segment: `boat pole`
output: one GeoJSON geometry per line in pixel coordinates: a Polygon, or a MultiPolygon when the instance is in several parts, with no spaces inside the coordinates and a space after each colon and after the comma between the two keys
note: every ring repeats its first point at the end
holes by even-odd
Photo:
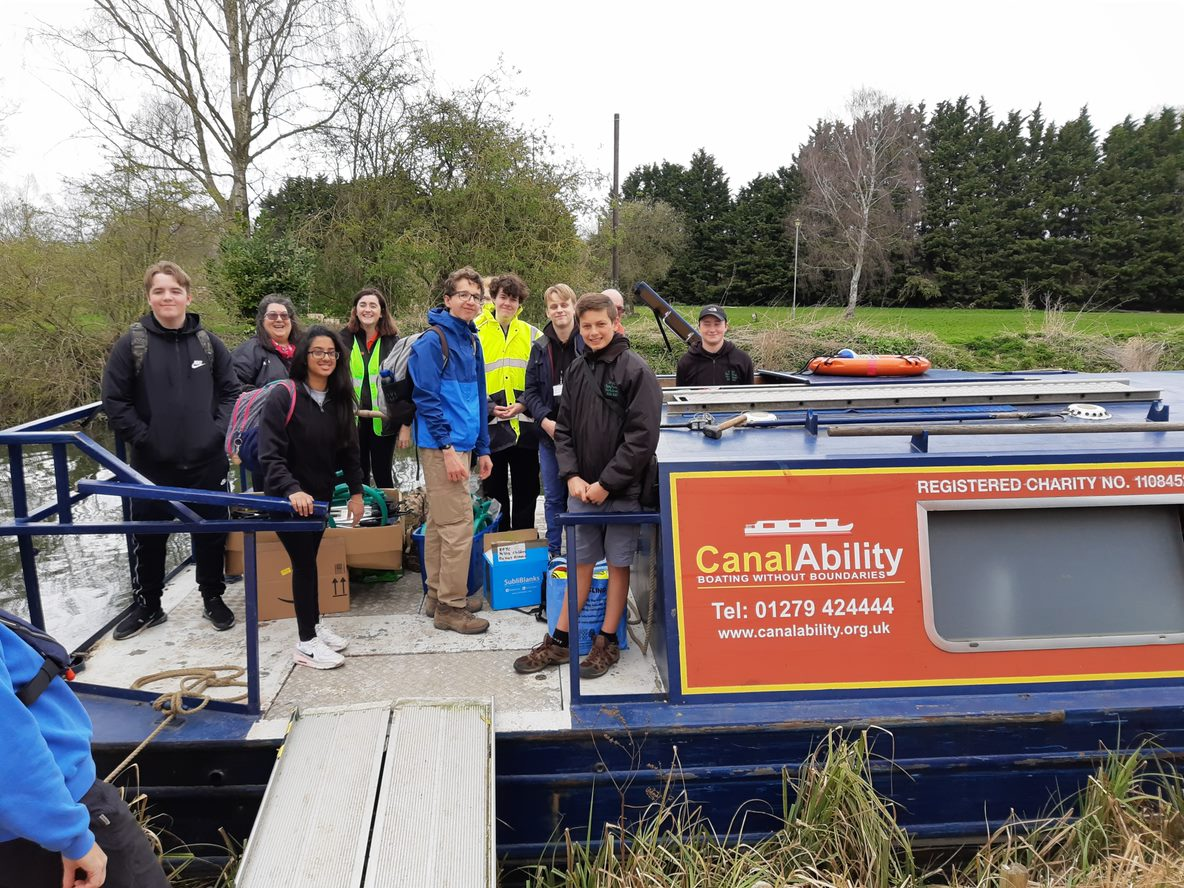
{"type": "Polygon", "coordinates": [[[611,285],[614,289],[619,287],[619,255],[617,238],[618,234],[619,176],[619,113],[614,113],[613,147],[613,183],[611,197],[611,285]]]}

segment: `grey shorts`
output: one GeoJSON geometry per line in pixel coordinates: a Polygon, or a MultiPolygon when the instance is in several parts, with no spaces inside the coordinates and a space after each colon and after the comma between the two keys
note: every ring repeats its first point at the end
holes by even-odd
{"type": "MultiPolygon", "coordinates": [[[[632,563],[637,550],[640,526],[635,524],[585,525],[576,525],[577,556],[580,564],[594,563],[603,559],[615,567],[629,567],[632,563]]],[[[602,504],[591,504],[574,497],[568,496],[568,511],[572,513],[614,513],[640,511],[640,505],[636,499],[622,499],[611,497],[602,504]]]]}

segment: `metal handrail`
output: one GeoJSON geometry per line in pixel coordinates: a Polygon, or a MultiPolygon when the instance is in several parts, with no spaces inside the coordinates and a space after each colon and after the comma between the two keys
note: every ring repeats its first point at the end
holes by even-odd
{"type": "MultiPolygon", "coordinates": [[[[661,513],[637,511],[612,513],[560,513],[556,518],[557,522],[565,528],[567,552],[568,580],[565,592],[567,601],[569,632],[579,625],[578,582],[577,574],[578,554],[575,529],[577,525],[651,524],[661,525],[661,513]]],[[[569,675],[570,699],[573,706],[585,702],[580,690],[579,661],[579,640],[569,645],[569,675]]],[[[658,590],[652,589],[649,594],[658,594],[658,590]]]]}
{"type": "MultiPolygon", "coordinates": [[[[275,519],[204,520],[187,505],[249,506],[253,509],[286,515],[293,513],[287,498],[259,496],[156,485],[125,463],[122,443],[117,439],[117,456],[80,431],[54,431],[62,425],[92,420],[102,405],[96,403],[0,431],[0,445],[8,448],[14,520],[0,524],[0,535],[17,538],[30,621],[44,630],[45,626],[33,537],[125,533],[130,544],[132,534],[244,532],[245,617],[247,672],[247,703],[238,707],[255,716],[261,712],[258,652],[258,614],[255,533],[277,529],[275,519]],[[51,446],[54,471],[54,502],[30,513],[24,472],[24,447],[51,446]],[[93,495],[120,496],[124,521],[81,525],[74,521],[72,506],[93,495]],[[66,448],[72,446],[112,473],[118,481],[79,480],[76,493],[70,489],[66,448]],[[180,521],[137,521],[130,519],[129,502],[133,500],[164,502],[180,521]],[[55,517],[56,523],[44,523],[55,517]]],[[[316,502],[312,520],[289,519],[282,522],[284,531],[311,532],[322,531],[329,504],[316,502]]],[[[86,692],[102,696],[127,697],[130,690],[89,684],[86,692]]],[[[100,633],[91,636],[79,650],[86,650],[111,626],[109,622],[100,633]]]]}

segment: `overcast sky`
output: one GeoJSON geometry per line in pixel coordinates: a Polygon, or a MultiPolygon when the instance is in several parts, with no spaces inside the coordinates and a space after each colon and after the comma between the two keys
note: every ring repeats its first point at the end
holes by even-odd
{"type": "MultiPolygon", "coordinates": [[[[998,113],[1043,105],[1045,116],[1058,122],[1073,118],[1085,104],[1100,135],[1128,114],[1140,117],[1165,105],[1184,106],[1179,43],[1184,32],[1184,0],[995,0],[988,2],[837,2],[795,3],[745,0],[711,3],[604,0],[579,4],[518,0],[406,0],[403,13],[412,36],[423,45],[439,85],[462,85],[495,67],[500,54],[529,95],[518,103],[519,117],[547,129],[554,144],[607,176],[612,171],[612,116],[621,114],[621,176],[639,164],[664,160],[686,163],[695,149],[704,146],[727,172],[734,192],[757,174],[788,164],[818,117],[839,113],[851,90],[868,85],[910,103],[983,96],[998,113]]],[[[51,88],[65,88],[45,47],[26,39],[38,19],[58,25],[78,21],[89,6],[88,0],[0,0],[0,89],[14,112],[4,127],[9,156],[0,160],[0,181],[10,188],[32,187],[32,193],[55,194],[63,176],[76,177],[100,169],[103,163],[77,112],[51,88]]]]}

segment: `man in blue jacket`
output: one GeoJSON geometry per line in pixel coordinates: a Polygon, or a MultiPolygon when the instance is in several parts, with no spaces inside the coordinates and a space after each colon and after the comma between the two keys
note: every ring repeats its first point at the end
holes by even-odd
{"type": "Polygon", "coordinates": [[[29,706],[16,696],[40,671],[46,659],[5,625],[0,627],[0,775],[0,888],[88,888],[132,886],[139,888],[167,888],[168,882],[147,839],[115,787],[97,780],[90,748],[92,729],[88,714],[64,680],[55,677],[29,706]]]}
{"type": "Polygon", "coordinates": [[[414,343],[408,363],[416,411],[415,434],[423,466],[427,504],[424,557],[428,584],[428,613],[433,615],[435,628],[469,634],[487,631],[489,622],[472,614],[482,606],[478,598],[470,605],[467,592],[473,525],[469,483],[471,455],[476,454],[478,474],[483,481],[492,469],[486,413],[486,383],[483,355],[473,322],[481,307],[483,284],[476,271],[467,266],[452,273],[444,284],[443,306],[430,309],[427,322],[443,331],[448,346],[447,355],[438,336],[429,332],[414,343]]]}

